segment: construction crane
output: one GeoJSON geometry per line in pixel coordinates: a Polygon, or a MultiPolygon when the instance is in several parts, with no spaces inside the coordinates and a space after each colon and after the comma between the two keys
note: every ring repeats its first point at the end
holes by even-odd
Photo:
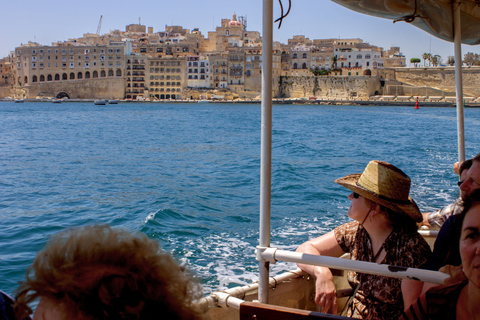
{"type": "Polygon", "coordinates": [[[103,15],[101,15],[97,29],[97,30],[96,34],[98,35],[100,34],[102,21],[103,15]]]}

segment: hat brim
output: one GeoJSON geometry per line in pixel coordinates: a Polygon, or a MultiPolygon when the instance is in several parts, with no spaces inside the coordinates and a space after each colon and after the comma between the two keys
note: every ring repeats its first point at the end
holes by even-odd
{"type": "Polygon", "coordinates": [[[410,217],[417,222],[423,221],[423,217],[418,207],[413,199],[409,195],[408,199],[408,203],[402,204],[398,203],[394,203],[385,199],[381,197],[377,194],[361,186],[357,185],[357,183],[361,175],[362,174],[352,174],[335,180],[335,183],[339,184],[352,191],[368,199],[386,207],[396,212],[400,213],[405,214],[410,217]]]}

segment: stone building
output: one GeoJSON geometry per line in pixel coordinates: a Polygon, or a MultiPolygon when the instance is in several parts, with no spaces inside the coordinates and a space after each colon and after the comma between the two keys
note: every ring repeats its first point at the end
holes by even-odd
{"type": "Polygon", "coordinates": [[[210,81],[209,60],[202,56],[187,56],[187,71],[186,69],[187,76],[187,87],[192,88],[210,88],[210,81]]]}
{"type": "MultiPolygon", "coordinates": [[[[187,79],[186,75],[187,63],[187,57],[184,56],[180,57],[174,57],[152,58],[148,59],[148,66],[146,74],[148,94],[151,99],[182,99],[184,94],[183,89],[187,87],[187,79]]],[[[132,96],[132,100],[136,98],[132,96]]]]}
{"type": "MultiPolygon", "coordinates": [[[[130,50],[128,43],[120,42],[106,46],[68,45],[42,46],[33,42],[15,49],[16,61],[15,71],[16,75],[15,85],[29,89],[27,97],[48,96],[54,94],[58,97],[85,98],[81,92],[81,85],[87,85],[88,80],[107,79],[123,79],[125,72],[125,56],[130,50]],[[76,82],[79,91],[75,93],[59,92],[62,82],[76,82]],[[35,87],[42,84],[41,90],[35,87]],[[43,85],[50,84],[50,86],[43,85]]],[[[124,92],[114,91],[115,98],[122,98],[124,92]]]]}

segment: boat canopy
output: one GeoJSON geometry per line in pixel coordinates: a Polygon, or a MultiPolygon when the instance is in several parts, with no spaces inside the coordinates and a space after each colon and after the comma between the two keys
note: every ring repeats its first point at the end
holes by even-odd
{"type": "Polygon", "coordinates": [[[450,42],[454,42],[454,10],[460,5],[461,33],[461,43],[472,45],[480,44],[480,1],[476,0],[465,0],[460,2],[449,0],[330,0],[352,10],[365,14],[382,18],[390,19],[394,21],[405,21],[439,38],[450,42]]]}

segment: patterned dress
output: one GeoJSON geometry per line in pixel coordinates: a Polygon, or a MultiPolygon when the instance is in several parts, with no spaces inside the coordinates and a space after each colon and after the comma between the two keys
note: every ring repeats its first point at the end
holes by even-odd
{"type": "MultiPolygon", "coordinates": [[[[346,315],[348,316],[363,319],[397,319],[403,312],[404,307],[401,289],[401,279],[374,275],[365,274],[348,271],[347,276],[350,285],[355,289],[359,283],[360,285],[346,315]]],[[[392,265],[417,268],[425,266],[431,254],[430,248],[424,239],[417,232],[408,234],[399,229],[394,229],[385,241],[383,245],[386,255],[381,263],[392,265]]],[[[361,261],[374,262],[374,255],[370,238],[367,232],[356,220],[336,228],[334,232],[337,241],[344,252],[350,253],[351,259],[361,261]]]]}

